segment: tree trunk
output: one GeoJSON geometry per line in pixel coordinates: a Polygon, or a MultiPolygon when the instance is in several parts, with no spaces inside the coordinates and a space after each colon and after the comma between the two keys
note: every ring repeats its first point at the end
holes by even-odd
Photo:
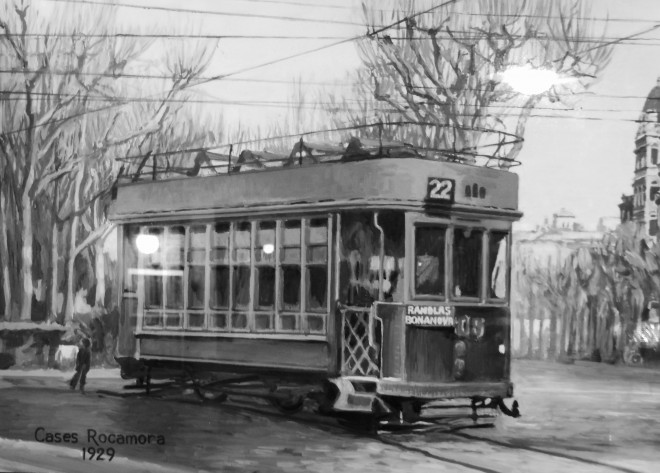
{"type": "Polygon", "coordinates": [[[32,299],[34,290],[32,278],[33,246],[32,204],[27,192],[24,192],[22,198],[22,243],[21,254],[22,258],[20,272],[20,279],[22,283],[22,289],[20,311],[20,320],[31,320],[32,299]]]}
{"type": "Polygon", "coordinates": [[[51,240],[52,244],[51,259],[51,276],[50,299],[50,317],[57,318],[58,311],[59,277],[59,232],[57,223],[53,221],[52,228],[52,235],[51,240]]]}
{"type": "Polygon", "coordinates": [[[548,348],[547,352],[548,358],[552,359],[556,358],[557,350],[557,327],[558,329],[556,307],[552,307],[550,315],[549,336],[549,341],[548,348]]]}
{"type": "Polygon", "coordinates": [[[5,319],[10,320],[11,316],[12,299],[11,282],[8,240],[7,228],[6,224],[7,220],[5,196],[0,188],[0,263],[2,266],[2,274],[4,305],[2,315],[3,313],[5,319]]]}
{"type": "Polygon", "coordinates": [[[528,335],[528,346],[527,357],[533,357],[534,355],[533,347],[534,335],[534,325],[536,305],[532,294],[532,298],[530,301],[528,318],[529,322],[528,335]]]}
{"type": "Polygon", "coordinates": [[[545,345],[544,340],[544,329],[545,315],[546,313],[544,309],[543,311],[539,311],[539,323],[538,346],[538,352],[537,354],[539,359],[544,359],[544,349],[545,345]]]}
{"type": "Polygon", "coordinates": [[[80,191],[84,171],[84,167],[79,169],[75,179],[73,200],[74,199],[74,215],[71,220],[70,241],[70,249],[67,264],[68,269],[67,280],[67,293],[66,298],[65,321],[69,321],[73,319],[75,304],[74,281],[75,283],[75,260],[77,255],[76,246],[79,222],[79,216],[75,214],[78,210],[78,205],[80,198],[80,191]]]}
{"type": "Polygon", "coordinates": [[[94,302],[95,307],[100,308],[104,308],[105,304],[105,294],[106,290],[105,277],[105,255],[103,249],[105,241],[105,237],[97,241],[95,245],[96,246],[95,263],[95,274],[96,286],[94,302]]]}

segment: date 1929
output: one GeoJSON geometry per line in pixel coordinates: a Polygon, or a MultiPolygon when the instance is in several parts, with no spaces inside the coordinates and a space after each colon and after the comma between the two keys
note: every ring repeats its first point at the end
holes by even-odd
{"type": "Polygon", "coordinates": [[[115,454],[114,448],[100,448],[89,447],[85,448],[82,448],[82,460],[99,461],[106,461],[110,462],[114,458],[115,454]]]}

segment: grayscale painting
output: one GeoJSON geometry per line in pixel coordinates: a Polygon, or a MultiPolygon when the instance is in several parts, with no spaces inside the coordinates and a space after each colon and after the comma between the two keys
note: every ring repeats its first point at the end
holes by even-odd
{"type": "Polygon", "coordinates": [[[660,472],[660,63],[660,2],[654,0],[15,0],[0,0],[0,472],[485,472],[660,472]]]}

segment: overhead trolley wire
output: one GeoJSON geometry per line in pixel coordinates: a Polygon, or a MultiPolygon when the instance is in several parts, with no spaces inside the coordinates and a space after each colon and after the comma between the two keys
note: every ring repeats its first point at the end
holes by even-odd
{"type": "MultiPolygon", "coordinates": [[[[203,79],[187,85],[181,89],[190,88],[202,84],[258,69],[267,66],[316,52],[356,40],[371,37],[415,17],[429,13],[434,10],[450,4],[457,2],[461,0],[447,0],[445,2],[409,16],[395,22],[372,31],[365,34],[358,35],[351,38],[327,44],[323,46],[303,51],[298,53],[244,68],[228,73],[218,75],[203,79]]],[[[108,110],[119,106],[126,105],[126,103],[115,103],[107,106],[92,110],[87,110],[65,117],[50,120],[40,124],[35,125],[33,128],[45,126],[49,124],[55,123],[72,119],[92,113],[108,110]]],[[[2,133],[6,135],[20,133],[31,128],[23,128],[2,133]]],[[[80,2],[84,2],[88,0],[50,0],[48,1],[80,2]]],[[[169,92],[165,91],[160,93],[161,95],[169,92]]],[[[98,3],[96,2],[87,2],[90,3],[98,3]]]]}
{"type": "Polygon", "coordinates": [[[346,21],[329,19],[296,17],[279,15],[270,15],[255,13],[224,12],[213,10],[207,10],[167,7],[155,5],[123,3],[115,3],[104,1],[80,0],[46,0],[51,2],[104,6],[110,6],[118,8],[126,8],[141,9],[179,13],[187,13],[219,16],[234,17],[240,17],[258,19],[285,21],[318,23],[344,25],[353,26],[365,26],[361,23],[346,21]]]}

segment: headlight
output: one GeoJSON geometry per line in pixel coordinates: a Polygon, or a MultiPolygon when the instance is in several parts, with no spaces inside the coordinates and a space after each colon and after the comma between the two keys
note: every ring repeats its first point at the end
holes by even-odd
{"type": "Polygon", "coordinates": [[[457,341],[454,346],[454,357],[455,359],[460,358],[464,358],[466,354],[467,348],[466,343],[463,341],[457,341]]]}
{"type": "Polygon", "coordinates": [[[464,377],[465,373],[465,360],[461,359],[462,358],[458,358],[454,360],[453,369],[453,377],[456,379],[460,379],[464,377]]]}

